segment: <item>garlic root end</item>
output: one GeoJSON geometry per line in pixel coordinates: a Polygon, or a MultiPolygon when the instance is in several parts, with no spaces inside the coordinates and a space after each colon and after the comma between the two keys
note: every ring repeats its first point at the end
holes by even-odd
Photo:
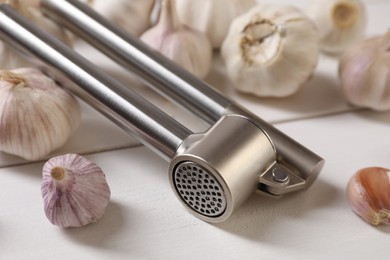
{"type": "Polygon", "coordinates": [[[16,86],[18,85],[27,86],[27,81],[25,77],[21,74],[15,73],[8,70],[3,70],[1,71],[0,72],[0,81],[5,81],[10,83],[16,86]]]}
{"type": "Polygon", "coordinates": [[[52,169],[51,168],[50,174],[53,179],[57,181],[63,180],[65,177],[66,173],[66,169],[62,167],[58,166],[57,166],[52,169]]]}
{"type": "Polygon", "coordinates": [[[332,13],[332,17],[333,21],[338,28],[341,29],[348,29],[353,26],[356,22],[358,13],[356,6],[349,3],[337,3],[333,8],[332,13]]]}

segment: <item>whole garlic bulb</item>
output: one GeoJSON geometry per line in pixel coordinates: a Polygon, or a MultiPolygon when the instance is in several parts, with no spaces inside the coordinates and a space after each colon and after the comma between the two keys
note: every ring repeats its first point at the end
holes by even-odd
{"type": "Polygon", "coordinates": [[[347,193],[348,199],[353,211],[367,222],[373,225],[386,224],[390,224],[390,170],[379,167],[372,167],[366,168],[360,170],[352,176],[347,186],[347,193]]]}
{"type": "Polygon", "coordinates": [[[360,39],[361,39],[365,31],[367,20],[366,13],[366,9],[363,2],[360,0],[317,0],[315,1],[310,1],[310,5],[308,6],[307,13],[316,23],[320,34],[320,43],[322,51],[332,54],[337,54],[343,52],[354,43],[360,39]]]}
{"type": "Polygon", "coordinates": [[[77,154],[69,154],[61,156],[55,157],[46,162],[43,168],[43,178],[41,188],[42,194],[44,201],[44,208],[46,216],[52,224],[62,227],[80,227],[99,220],[104,214],[110,199],[110,190],[103,172],[96,164],[77,154]]]}
{"type": "Polygon", "coordinates": [[[212,48],[210,43],[206,36],[200,32],[192,29],[182,24],[179,19],[175,6],[175,0],[162,0],[160,17],[158,23],[147,31],[141,36],[141,40],[160,52],[198,77],[203,78],[207,75],[211,68],[212,56],[212,48]]]}
{"type": "Polygon", "coordinates": [[[339,74],[341,83],[341,87],[345,97],[353,105],[361,107],[367,107],[376,110],[390,110],[390,29],[386,35],[374,37],[368,39],[356,45],[348,50],[342,57],[339,64],[339,74]]]}
{"type": "Polygon", "coordinates": [[[178,12],[180,18],[182,22],[190,27],[198,30],[207,35],[214,49],[215,48],[220,48],[224,39],[228,33],[229,27],[234,18],[242,14],[251,8],[256,5],[256,0],[180,0],[176,0],[178,12]]]}
{"type": "Polygon", "coordinates": [[[319,35],[314,23],[300,10],[292,6],[286,5],[259,4],[246,13],[235,19],[231,25],[229,32],[222,46],[221,52],[226,64],[228,75],[235,85],[236,89],[243,92],[265,97],[283,97],[295,93],[312,74],[318,62],[319,56],[319,35]]]}
{"type": "Polygon", "coordinates": [[[40,72],[39,70],[27,68],[22,68],[10,71],[0,71],[0,150],[12,154],[17,155],[28,160],[37,160],[42,158],[55,149],[60,147],[66,142],[70,135],[75,129],[79,125],[81,112],[79,104],[76,99],[63,89],[57,86],[55,82],[40,72]]]}
{"type": "MultiPolygon", "coordinates": [[[[42,15],[38,8],[39,2],[35,0],[23,1],[25,0],[1,0],[10,5],[27,18],[66,44],[72,47],[72,40],[68,33],[64,29],[42,15]]],[[[12,69],[31,66],[31,63],[24,59],[21,55],[5,44],[0,41],[0,69],[12,69]]]]}
{"type": "Polygon", "coordinates": [[[92,5],[94,10],[95,10],[103,16],[117,25],[121,27],[127,31],[137,36],[141,35],[146,29],[150,27],[151,20],[150,16],[154,5],[156,0],[117,0],[113,1],[103,0],[94,0],[92,5]]]}

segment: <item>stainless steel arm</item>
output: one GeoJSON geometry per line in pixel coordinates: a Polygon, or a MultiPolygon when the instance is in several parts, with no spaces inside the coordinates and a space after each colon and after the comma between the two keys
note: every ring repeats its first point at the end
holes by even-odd
{"type": "MultiPolygon", "coordinates": [[[[213,124],[226,114],[236,114],[245,116],[267,133],[275,146],[278,162],[284,169],[290,172],[290,176],[295,176],[304,180],[304,185],[308,187],[315,180],[325,162],[322,158],[284,134],[270,124],[236,104],[191,74],[151,49],[137,39],[107,21],[91,9],[77,0],[41,0],[42,11],[51,18],[63,25],[116,61],[132,71],[156,90],[175,102],[180,104],[208,122],[213,124]]],[[[287,192],[288,188],[282,191],[287,192]]],[[[263,190],[264,186],[259,188],[263,190]]],[[[279,192],[273,191],[274,194],[279,192]]]]}
{"type": "Polygon", "coordinates": [[[199,116],[212,124],[219,120],[225,110],[232,102],[227,99],[205,83],[150,48],[135,37],[126,33],[106,20],[86,5],[77,0],[50,0],[46,1],[41,1],[41,9],[47,16],[61,24],[73,32],[80,37],[85,39],[92,45],[124,66],[128,68],[161,94],[183,105],[199,116]]]}
{"type": "Polygon", "coordinates": [[[21,16],[7,5],[0,5],[0,38],[23,53],[34,56],[45,63],[40,65],[44,70],[58,80],[90,105],[105,115],[124,129],[129,132],[146,145],[167,159],[171,159],[175,154],[177,149],[184,139],[188,137],[192,132],[133,91],[98,68],[52,36],[46,33],[21,16]]]}

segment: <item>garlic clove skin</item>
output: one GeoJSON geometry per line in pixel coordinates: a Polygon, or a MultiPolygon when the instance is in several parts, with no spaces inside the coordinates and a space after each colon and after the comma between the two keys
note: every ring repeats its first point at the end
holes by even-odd
{"type": "Polygon", "coordinates": [[[150,16],[154,5],[156,0],[117,0],[113,1],[103,0],[94,0],[92,6],[94,10],[95,10],[107,19],[126,30],[126,31],[135,35],[140,36],[143,32],[149,28],[151,24],[151,20],[150,16]]]}
{"type": "Polygon", "coordinates": [[[43,168],[43,176],[41,188],[44,204],[45,213],[48,219],[51,223],[60,227],[80,227],[99,220],[104,214],[110,199],[110,190],[103,172],[96,164],[77,154],[67,154],[61,156],[55,157],[46,162],[43,168]]]}
{"type": "Polygon", "coordinates": [[[180,0],[176,0],[176,4],[180,20],[186,25],[199,31],[207,35],[214,49],[219,49],[228,32],[230,24],[236,17],[244,13],[257,4],[255,0],[180,0]]]}
{"type": "Polygon", "coordinates": [[[81,117],[81,110],[78,101],[70,94],[58,86],[54,81],[43,74],[39,70],[28,68],[22,68],[10,71],[0,71],[0,150],[12,154],[19,156],[27,160],[36,160],[41,159],[47,155],[52,151],[62,146],[67,140],[73,131],[78,127],[81,117]]]}
{"type": "Polygon", "coordinates": [[[296,8],[288,5],[259,4],[233,21],[228,34],[222,46],[221,53],[225,61],[228,75],[237,90],[246,93],[254,94],[261,97],[284,97],[294,94],[312,74],[318,62],[319,56],[319,35],[315,25],[303,12],[296,8]]]}
{"type": "Polygon", "coordinates": [[[306,10],[308,15],[314,20],[319,30],[320,36],[320,45],[322,50],[326,53],[336,55],[344,51],[354,43],[362,38],[367,24],[367,17],[365,5],[361,0],[317,0],[315,1],[310,1],[310,3],[306,10]]]}
{"type": "Polygon", "coordinates": [[[373,225],[390,224],[390,173],[389,169],[377,167],[371,167],[369,168],[365,168],[360,170],[352,176],[347,186],[347,197],[353,211],[367,222],[373,225]]]}
{"type": "Polygon", "coordinates": [[[200,32],[189,28],[181,23],[176,10],[174,0],[162,0],[160,17],[158,23],[147,31],[141,36],[141,40],[173,61],[198,77],[203,78],[208,74],[211,68],[212,58],[212,48],[210,43],[206,36],[200,32]]]}
{"type": "Polygon", "coordinates": [[[390,29],[385,35],[370,38],[350,48],[342,57],[339,64],[339,75],[341,83],[341,88],[347,101],[353,105],[360,107],[366,107],[375,110],[381,111],[390,110],[390,29]]]}

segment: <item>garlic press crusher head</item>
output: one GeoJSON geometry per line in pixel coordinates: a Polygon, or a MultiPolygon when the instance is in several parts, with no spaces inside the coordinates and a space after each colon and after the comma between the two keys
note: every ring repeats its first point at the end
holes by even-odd
{"type": "Polygon", "coordinates": [[[43,9],[52,17],[56,16],[61,24],[94,43],[117,61],[135,71],[137,75],[175,101],[210,123],[210,127],[205,133],[194,133],[176,121],[130,89],[33,24],[6,5],[0,6],[0,38],[23,53],[29,55],[42,70],[58,81],[67,89],[99,111],[154,151],[170,162],[169,169],[169,179],[173,190],[183,205],[196,217],[209,222],[220,222],[226,220],[252,193],[256,191],[271,197],[278,197],[291,192],[307,188],[318,175],[324,162],[321,158],[248,111],[223,96],[198,79],[155,52],[137,40],[113,26],[77,0],[42,0],[43,9]]]}
{"type": "Polygon", "coordinates": [[[205,133],[191,135],[179,146],[176,156],[171,160],[169,168],[169,178],[171,186],[177,197],[188,210],[197,217],[209,222],[220,222],[226,220],[257,188],[259,176],[273,166],[276,160],[275,150],[268,136],[259,128],[244,117],[235,115],[228,115],[223,117],[205,133]]]}

